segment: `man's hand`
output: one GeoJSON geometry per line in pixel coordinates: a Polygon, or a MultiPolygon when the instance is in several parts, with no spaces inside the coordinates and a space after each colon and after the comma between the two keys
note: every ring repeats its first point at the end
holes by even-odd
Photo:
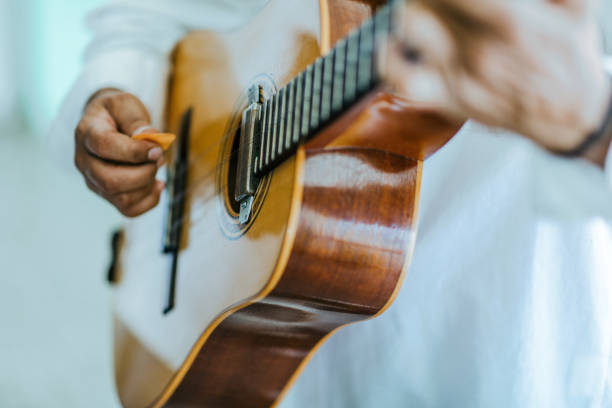
{"type": "Polygon", "coordinates": [[[75,165],[83,175],[89,188],[110,202],[124,215],[130,217],[138,216],[157,205],[164,183],[155,179],[156,172],[163,162],[163,150],[157,145],[147,141],[132,140],[131,135],[145,131],[158,132],[149,126],[150,118],[147,110],[140,100],[133,95],[112,89],[104,89],[96,93],[87,104],[82,118],[75,131],[75,165]]]}
{"type": "MultiPolygon", "coordinates": [[[[396,38],[391,44],[386,61],[387,80],[397,92],[416,102],[424,103],[461,120],[471,118],[492,126],[502,127],[529,137],[542,146],[553,151],[571,151],[581,144],[603,121],[611,96],[611,83],[602,66],[599,33],[591,0],[548,0],[526,1],[490,0],[416,0],[404,5],[397,26],[396,38]]],[[[585,152],[585,157],[602,166],[610,142],[609,137],[585,152]]]]}

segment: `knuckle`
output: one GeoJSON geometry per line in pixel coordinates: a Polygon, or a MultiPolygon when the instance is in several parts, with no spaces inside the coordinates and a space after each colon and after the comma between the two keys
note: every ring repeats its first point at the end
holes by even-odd
{"type": "Polygon", "coordinates": [[[126,193],[122,193],[124,194],[119,194],[115,199],[116,205],[121,208],[126,208],[130,206],[133,202],[134,201],[132,196],[126,193]]]}
{"type": "Polygon", "coordinates": [[[113,140],[107,137],[100,133],[90,133],[86,139],[86,145],[88,150],[103,158],[107,158],[112,149],[113,140]]]}
{"type": "Polygon", "coordinates": [[[158,203],[159,203],[161,195],[161,192],[159,192],[155,194],[154,200],[150,208],[156,207],[158,203]]]}
{"type": "Polygon", "coordinates": [[[126,92],[122,92],[115,94],[110,97],[110,102],[115,105],[122,105],[137,102],[139,102],[139,99],[134,95],[130,93],[126,92]]]}
{"type": "Polygon", "coordinates": [[[115,179],[111,177],[101,177],[98,181],[102,190],[107,193],[110,194],[115,194],[119,192],[120,187],[120,183],[115,179]]]}
{"type": "Polygon", "coordinates": [[[157,174],[157,165],[154,163],[147,165],[147,180],[151,182],[153,182],[154,181],[157,174]]]}
{"type": "Polygon", "coordinates": [[[129,218],[133,218],[141,214],[140,213],[140,212],[132,208],[124,208],[119,211],[125,216],[129,218]]]}
{"type": "Polygon", "coordinates": [[[93,152],[97,154],[100,154],[103,146],[98,135],[96,134],[91,134],[86,137],[85,143],[88,150],[93,152]]]}
{"type": "Polygon", "coordinates": [[[92,183],[88,181],[86,177],[84,177],[84,181],[88,189],[93,192],[97,194],[98,193],[92,183]]]}
{"type": "Polygon", "coordinates": [[[146,161],[147,159],[147,149],[146,147],[142,147],[138,144],[139,145],[130,144],[129,150],[129,156],[132,161],[136,163],[140,163],[146,161]]]}
{"type": "Polygon", "coordinates": [[[79,153],[77,152],[75,152],[73,161],[76,168],[81,172],[83,171],[82,166],[82,160],[79,153]]]}
{"type": "Polygon", "coordinates": [[[129,218],[131,218],[135,215],[133,215],[133,210],[123,207],[116,205],[117,208],[121,214],[129,218]]]}
{"type": "Polygon", "coordinates": [[[82,137],[87,131],[87,123],[86,119],[82,118],[79,122],[76,127],[74,132],[74,136],[76,141],[79,141],[82,137]]]}

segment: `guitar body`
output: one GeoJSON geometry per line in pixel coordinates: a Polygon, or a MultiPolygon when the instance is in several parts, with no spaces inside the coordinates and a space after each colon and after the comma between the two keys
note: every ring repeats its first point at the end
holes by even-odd
{"type": "Polygon", "coordinates": [[[115,371],[118,394],[125,407],[267,407],[277,403],[316,349],[336,328],[376,316],[388,307],[398,291],[413,248],[422,160],[453,136],[457,129],[431,113],[415,110],[406,103],[380,92],[367,97],[260,182],[249,222],[241,225],[232,193],[235,140],[242,110],[247,106],[247,89],[257,81],[267,84],[267,93],[283,85],[371,13],[376,2],[292,0],[274,0],[243,28],[226,33],[192,32],[177,47],[169,97],[169,129],[177,131],[182,114],[192,106],[185,217],[178,260],[175,308],[162,314],[172,260],[159,251],[164,222],[164,202],[151,212],[125,225],[115,292],[115,371]]]}

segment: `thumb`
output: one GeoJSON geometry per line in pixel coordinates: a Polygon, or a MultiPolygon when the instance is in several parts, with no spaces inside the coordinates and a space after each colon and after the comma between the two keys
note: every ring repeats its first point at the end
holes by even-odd
{"type": "Polygon", "coordinates": [[[151,120],[147,109],[140,99],[133,95],[128,93],[121,93],[112,96],[104,100],[104,106],[115,121],[120,132],[130,136],[146,131],[157,132],[150,124],[151,120]]]}

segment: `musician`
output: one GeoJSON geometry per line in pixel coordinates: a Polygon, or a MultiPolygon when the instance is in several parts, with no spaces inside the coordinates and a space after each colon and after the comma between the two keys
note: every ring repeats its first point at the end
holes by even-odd
{"type": "MultiPolygon", "coordinates": [[[[285,407],[571,407],[612,406],[612,192],[604,171],[612,134],[610,112],[612,86],[605,71],[595,6],[586,0],[546,0],[526,2],[499,0],[429,0],[405,6],[394,44],[386,57],[388,82],[407,98],[436,107],[456,119],[472,118],[449,144],[424,163],[419,232],[414,258],[403,288],[393,306],[380,318],[342,330],[321,347],[281,404],[285,407]]],[[[162,161],[160,149],[151,143],[132,140],[127,136],[161,126],[170,50],[190,29],[228,29],[238,25],[266,4],[261,0],[176,0],[120,3],[99,9],[88,19],[95,36],[87,52],[85,69],[69,94],[50,133],[68,162],[73,157],[89,188],[116,206],[126,216],[138,216],[156,205],[164,183],[153,179],[162,161]]]]}

